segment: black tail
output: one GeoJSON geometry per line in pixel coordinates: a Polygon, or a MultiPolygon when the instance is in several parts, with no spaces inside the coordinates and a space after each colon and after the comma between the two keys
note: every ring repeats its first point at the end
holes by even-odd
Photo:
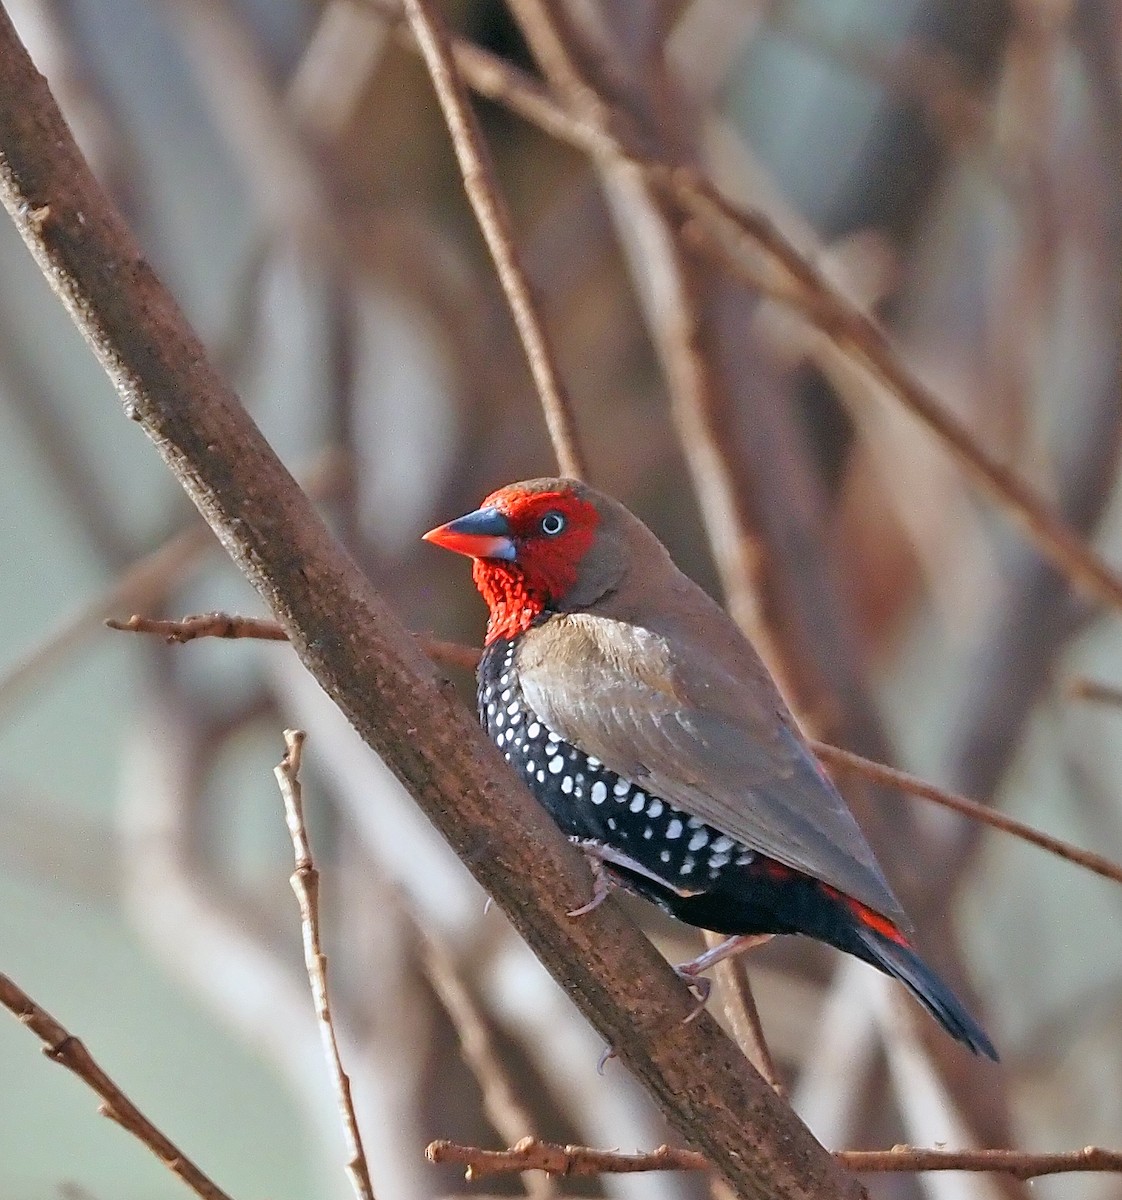
{"type": "Polygon", "coordinates": [[[857,952],[885,973],[901,981],[916,998],[951,1036],[968,1046],[974,1053],[983,1055],[996,1062],[998,1055],[990,1039],[949,988],[906,943],[898,942],[859,922],[853,929],[864,953],[857,952]]]}

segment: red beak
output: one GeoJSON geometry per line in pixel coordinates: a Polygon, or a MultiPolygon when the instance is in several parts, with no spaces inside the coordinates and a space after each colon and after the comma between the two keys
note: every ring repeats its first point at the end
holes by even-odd
{"type": "Polygon", "coordinates": [[[444,548],[476,559],[496,559],[511,561],[516,558],[517,552],[508,520],[497,508],[487,507],[472,512],[425,533],[422,539],[444,548]]]}

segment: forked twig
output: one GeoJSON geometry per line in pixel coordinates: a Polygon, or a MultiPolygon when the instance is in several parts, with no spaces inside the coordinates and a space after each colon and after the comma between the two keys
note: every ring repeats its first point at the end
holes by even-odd
{"type": "Polygon", "coordinates": [[[143,1143],[202,1200],[230,1200],[228,1194],[215,1183],[141,1112],[93,1058],[82,1041],[75,1037],[6,975],[0,973],[0,1003],[12,1013],[44,1043],[44,1052],[49,1059],[65,1067],[81,1079],[101,1098],[100,1113],[120,1125],[143,1143]]]}
{"type": "Polygon", "coordinates": [[[326,973],[327,961],[321,945],[319,914],[319,874],[314,864],[304,821],[299,773],[305,733],[300,730],[284,730],[286,749],[283,759],[274,770],[284,804],[286,822],[294,848],[295,865],[290,882],[299,904],[305,961],[322,1040],[341,1114],[348,1154],[345,1168],[358,1200],[375,1200],[351,1094],[350,1080],[342,1064],[330,1006],[326,973]]]}

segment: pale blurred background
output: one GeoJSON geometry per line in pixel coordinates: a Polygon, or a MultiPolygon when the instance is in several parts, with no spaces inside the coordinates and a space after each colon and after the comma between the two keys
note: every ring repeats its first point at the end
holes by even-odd
{"type": "MultiPolygon", "coordinates": [[[[80,1036],[137,1103],[236,1198],[345,1197],[342,1148],[302,968],[288,844],[273,774],[286,724],[308,729],[305,775],[341,1032],[379,1200],[522,1191],[520,1179],[474,1186],[422,1159],[435,1136],[499,1147],[523,1133],[632,1150],[672,1136],[617,1063],[595,1074],[601,1046],[431,829],[282,645],[222,641],[174,647],[103,629],[101,617],[261,608],[208,536],[177,542],[142,582],[110,597],[132,564],[201,522],[111,390],[5,219],[0,242],[0,967],[80,1036]],[[445,994],[449,976],[465,987],[525,1114],[488,1110],[459,1050],[445,994]]],[[[504,482],[555,470],[543,422],[421,65],[375,9],[357,0],[9,0],[7,7],[106,187],[285,462],[317,485],[333,525],[413,628],[478,645],[484,616],[463,564],[418,543],[419,534],[504,482]]],[[[731,196],[761,205],[846,291],[878,309],[912,367],[995,455],[1018,467],[1114,563],[1122,562],[1118,482],[1122,236],[1122,14],[1112,0],[573,1],[573,14],[669,144],[700,162],[731,196]]],[[[1082,604],[910,418],[789,319],[734,290],[720,302],[733,406],[727,444],[770,524],[813,647],[854,707],[832,717],[838,737],[1116,859],[1122,859],[1122,711],[1069,698],[1072,677],[1122,683],[1119,617],[1082,604]]],[[[871,972],[795,942],[767,947],[752,965],[763,1020],[799,1110],[831,1148],[993,1141],[1039,1150],[1122,1144],[1122,890],[1020,843],[885,793],[870,817],[889,876],[906,891],[923,948],[968,991],[1004,1056],[982,1096],[950,1046],[916,1064],[871,972]]],[[[589,162],[496,106],[478,105],[574,401],[594,480],[642,514],[700,583],[721,592],[640,300],[641,280],[589,162]]],[[[6,1200],[154,1200],[187,1192],[0,1013],[0,1195],[6,1200]]],[[[706,1193],[703,1180],[676,1175],[532,1185],[535,1193],[686,1200],[706,1193]]],[[[459,32],[530,70],[529,54],[499,0],[444,5],[459,32]]],[[[1028,1194],[992,1178],[876,1178],[874,1195],[942,1199],[1028,1194]]],[[[1031,1186],[1045,1197],[1122,1197],[1118,1176],[1064,1176],[1031,1186]]],[[[635,909],[672,955],[691,951],[690,935],[635,909]]]]}

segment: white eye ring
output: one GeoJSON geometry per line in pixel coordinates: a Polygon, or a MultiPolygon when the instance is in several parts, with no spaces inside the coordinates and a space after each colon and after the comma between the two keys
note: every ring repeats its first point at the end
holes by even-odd
{"type": "Polygon", "coordinates": [[[549,511],[541,519],[539,526],[542,532],[548,536],[556,536],[564,530],[566,523],[564,516],[560,513],[555,511],[549,511]]]}

